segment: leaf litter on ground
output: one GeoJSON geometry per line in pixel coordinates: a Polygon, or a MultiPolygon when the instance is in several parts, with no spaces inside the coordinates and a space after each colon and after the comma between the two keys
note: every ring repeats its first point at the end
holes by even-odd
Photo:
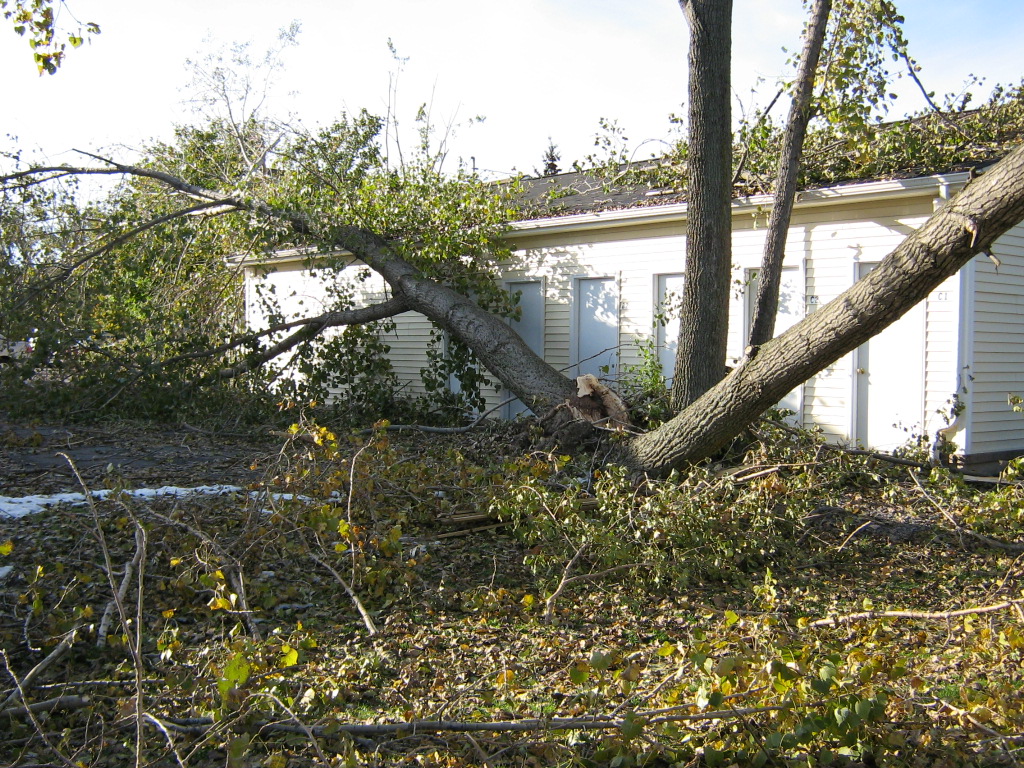
{"type": "Polygon", "coordinates": [[[1016,487],[971,487],[943,469],[914,482],[906,470],[864,457],[821,456],[812,438],[776,433],[735,446],[721,462],[640,489],[612,469],[531,450],[510,425],[453,437],[335,434],[323,427],[304,424],[282,448],[260,453],[262,504],[246,494],[136,497],[117,492],[84,506],[64,505],[0,524],[0,639],[4,653],[0,757],[10,764],[73,761],[120,766],[132,760],[182,765],[301,765],[326,758],[339,764],[500,765],[842,764],[875,760],[895,764],[1014,763],[1024,722],[1020,561],[1015,553],[962,534],[965,528],[1016,543],[1024,500],[1016,487]],[[751,480],[733,481],[722,468],[739,465],[780,468],[751,480]],[[458,520],[488,514],[500,527],[470,533],[458,520]],[[1007,610],[942,618],[951,611],[1008,602],[1007,610]],[[815,620],[858,614],[867,617],[828,627],[809,627],[815,620]],[[893,609],[933,613],[932,619],[886,618],[893,609]],[[378,631],[370,635],[345,584],[362,604],[378,631]],[[32,677],[63,642],[68,649],[32,677]],[[120,607],[111,597],[124,584],[120,607]]]}

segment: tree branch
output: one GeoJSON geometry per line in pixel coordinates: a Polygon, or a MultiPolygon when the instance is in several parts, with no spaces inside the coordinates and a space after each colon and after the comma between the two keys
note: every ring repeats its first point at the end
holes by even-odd
{"type": "Polygon", "coordinates": [[[804,47],[801,57],[778,165],[775,194],[770,214],[748,344],[756,348],[773,337],[774,333],[785,248],[796,194],[800,161],[809,122],[814,111],[812,105],[815,76],[832,6],[832,0],[816,0],[807,29],[804,47]]]}
{"type": "Polygon", "coordinates": [[[214,356],[275,332],[300,325],[299,329],[284,339],[257,353],[247,356],[244,361],[234,366],[224,368],[205,378],[202,383],[231,379],[243,374],[288,351],[303,342],[315,337],[328,328],[372,322],[394,316],[409,309],[407,300],[403,297],[394,297],[384,302],[359,309],[333,311],[311,318],[295,321],[240,338],[212,350],[177,356],[161,363],[161,367],[186,360],[214,356]]]}
{"type": "MultiPolygon", "coordinates": [[[[420,734],[485,732],[520,732],[566,730],[612,730],[622,728],[627,722],[623,719],[598,715],[589,717],[567,718],[535,718],[518,720],[477,722],[434,720],[421,720],[402,723],[352,723],[336,722],[326,725],[302,726],[299,732],[312,734],[317,737],[339,732],[361,736],[416,735],[420,734]]],[[[794,708],[792,704],[717,710],[685,715],[683,711],[698,708],[695,703],[672,708],[679,711],[659,716],[654,715],[667,709],[633,713],[635,719],[646,719],[651,724],[674,722],[696,722],[742,718],[747,715],[781,711],[794,708]]],[[[168,729],[193,735],[203,735],[214,723],[212,718],[190,718],[186,724],[177,724],[174,719],[165,718],[161,721],[168,729]]],[[[275,722],[253,724],[262,731],[296,732],[296,727],[275,722]]],[[[812,702],[808,706],[816,706],[821,702],[812,702]]]]}
{"type": "Polygon", "coordinates": [[[1002,610],[1024,603],[1022,599],[1014,599],[987,606],[941,612],[905,611],[867,611],[816,620],[808,624],[807,628],[848,624],[863,620],[868,620],[882,618],[903,618],[933,620],[942,620],[977,614],[983,614],[1002,610]]]}

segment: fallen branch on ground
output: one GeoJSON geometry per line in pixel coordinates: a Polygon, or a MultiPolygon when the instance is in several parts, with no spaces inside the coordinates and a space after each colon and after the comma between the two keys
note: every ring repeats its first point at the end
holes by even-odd
{"type": "Polygon", "coordinates": [[[144,550],[138,541],[133,558],[125,563],[122,580],[115,596],[107,603],[98,626],[96,645],[101,648],[107,645],[107,635],[113,615],[119,601],[123,604],[126,598],[135,570],[140,567],[144,550]]]}
{"type": "Polygon", "coordinates": [[[882,618],[902,618],[932,620],[941,620],[955,618],[968,615],[989,613],[1024,604],[1024,599],[1015,599],[987,606],[943,612],[907,611],[867,611],[822,619],[817,620],[808,624],[806,628],[846,624],[858,621],[882,618]]]}
{"type": "Polygon", "coordinates": [[[1009,552],[1024,553],[1024,545],[998,540],[973,531],[961,525],[957,519],[926,490],[913,470],[908,473],[925,499],[951,523],[958,534],[973,538],[995,548],[1002,549],[1009,552]]]}
{"type": "Polygon", "coordinates": [[[0,716],[15,717],[24,717],[30,713],[51,712],[57,710],[67,710],[80,709],[90,705],[91,701],[88,696],[66,695],[30,704],[26,706],[9,707],[0,710],[0,716]]]}
{"type": "Polygon", "coordinates": [[[72,645],[77,631],[77,626],[42,660],[30,670],[15,688],[0,705],[0,710],[4,709],[20,696],[20,691],[29,689],[35,680],[49,667],[65,655],[72,645]]]}
{"type": "Polygon", "coordinates": [[[563,574],[563,578],[556,590],[546,601],[546,607],[544,618],[545,624],[551,624],[553,620],[554,605],[555,601],[568,585],[581,581],[599,578],[617,571],[630,569],[645,565],[645,563],[631,563],[618,565],[596,572],[567,577],[573,563],[572,560],[563,574]]]}
{"type": "Polygon", "coordinates": [[[309,555],[312,560],[330,572],[342,587],[353,603],[362,620],[364,625],[371,636],[378,634],[378,630],[372,618],[360,599],[351,586],[330,564],[310,551],[309,555]]]}
{"type": "MultiPolygon", "coordinates": [[[[421,720],[398,723],[365,724],[340,722],[302,727],[301,732],[318,738],[336,733],[344,733],[357,736],[380,736],[433,734],[440,733],[551,731],[562,730],[615,730],[627,725],[627,720],[599,715],[590,717],[568,718],[535,718],[519,720],[478,722],[431,720],[421,720]]],[[[631,724],[644,719],[649,725],[673,722],[694,722],[737,719],[748,715],[794,709],[792,705],[771,705],[738,709],[718,710],[693,714],[678,712],[656,715],[666,709],[632,713],[631,724]]],[[[164,718],[160,722],[170,730],[191,735],[204,735],[214,723],[213,718],[191,718],[181,725],[172,718],[164,718]]],[[[252,726],[263,732],[296,732],[296,726],[270,721],[252,726]]],[[[678,710],[697,709],[696,703],[672,708],[678,710]]]]}

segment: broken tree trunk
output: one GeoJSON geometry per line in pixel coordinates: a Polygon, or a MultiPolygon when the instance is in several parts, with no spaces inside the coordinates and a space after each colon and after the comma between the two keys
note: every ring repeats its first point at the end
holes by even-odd
{"type": "Polygon", "coordinates": [[[774,340],[754,349],[724,380],[660,428],[622,445],[618,458],[636,471],[659,475],[711,455],[794,388],[893,323],[978,253],[986,252],[994,240],[1024,219],[1024,146],[1020,147],[971,183],[937,212],[923,227],[906,238],[870,275],[774,340]]]}

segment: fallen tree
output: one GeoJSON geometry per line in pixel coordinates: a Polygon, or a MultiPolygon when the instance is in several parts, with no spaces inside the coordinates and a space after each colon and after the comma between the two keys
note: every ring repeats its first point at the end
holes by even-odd
{"type": "MultiPolygon", "coordinates": [[[[942,282],[1024,218],[1024,147],[1019,148],[974,180],[880,263],[876,270],[828,304],[767,344],[749,349],[744,359],[726,378],[662,426],[646,434],[621,441],[618,457],[636,471],[659,475],[712,454],[787,393],[897,320],[942,282]]],[[[327,226],[322,231],[299,215],[259,202],[248,201],[201,189],[174,178],[164,177],[160,180],[178,190],[234,210],[253,213],[288,223],[300,234],[314,234],[337,249],[345,249],[386,279],[400,307],[408,307],[431,319],[471,349],[502,385],[537,410],[552,409],[575,393],[575,382],[558,372],[532,352],[501,316],[488,312],[466,296],[427,276],[396,253],[391,243],[375,233],[355,226],[327,226]]],[[[127,174],[142,173],[143,169],[116,164],[107,172],[127,174]]],[[[97,169],[60,168],[61,173],[93,172],[97,169]]],[[[58,170],[37,168],[36,173],[58,170]]]]}
{"type": "MultiPolygon", "coordinates": [[[[301,136],[281,150],[282,164],[277,171],[254,172],[276,144],[232,126],[228,138],[258,137],[228,177],[218,179],[205,167],[190,181],[186,162],[169,171],[158,165],[131,165],[100,157],[100,165],[31,167],[0,177],[6,191],[68,177],[98,175],[127,177],[166,190],[189,204],[176,206],[177,218],[236,216],[270,248],[285,243],[321,254],[346,253],[384,280],[389,296],[372,306],[347,305],[299,322],[272,322],[279,331],[295,328],[286,338],[258,329],[219,346],[220,351],[247,349],[242,359],[203,375],[201,382],[231,379],[254,369],[335,327],[390,317],[404,311],[417,311],[472,353],[472,359],[538,414],[554,410],[575,396],[576,384],[536,355],[507,323],[508,308],[492,280],[490,257],[506,212],[487,198],[493,191],[441,175],[433,158],[397,170],[382,162],[373,140],[381,124],[365,115],[354,121],[344,120],[314,136],[301,136]]],[[[686,405],[674,418],[651,432],[621,439],[615,457],[636,472],[660,475],[711,455],[786,393],[887,327],[1024,217],[1024,148],[1018,148],[977,178],[888,256],[869,276],[776,339],[750,347],[742,362],[723,380],[722,340],[726,329],[716,320],[695,336],[690,321],[706,312],[720,319],[727,292],[690,290],[704,304],[690,308],[679,333],[691,342],[682,346],[676,368],[694,376],[678,402],[686,405]]],[[[707,242],[687,260],[695,271],[704,260],[729,269],[728,232],[722,233],[721,218],[729,216],[728,195],[720,191],[732,174],[731,163],[701,161],[697,156],[690,162],[691,233],[717,219],[707,242]],[[706,206],[700,201],[709,184],[715,190],[706,206]]],[[[695,33],[691,37],[691,63],[714,56],[731,3],[681,2],[695,33]]],[[[728,126],[709,124],[708,109],[691,114],[691,136],[712,127],[716,133],[710,155],[723,155],[728,126]]],[[[717,66],[695,68],[694,94],[717,88],[729,69],[717,66]]],[[[798,155],[787,138],[787,158],[778,169],[789,197],[793,192],[791,166],[798,155]]],[[[572,410],[562,409],[544,424],[561,437],[572,410]]],[[[199,359],[213,352],[179,354],[164,363],[199,359]]],[[[107,250],[92,246],[76,269],[107,250]]],[[[856,0],[844,0],[841,13],[852,13],[856,0]]],[[[882,3],[885,18],[896,18],[890,4],[882,3]]],[[[790,120],[806,120],[806,110],[797,109],[790,120]]],[[[164,223],[170,213],[160,212],[149,221],[164,223]]],[[[828,15],[828,4],[818,3],[815,13],[828,15]]],[[[772,226],[786,227],[788,216],[779,216],[772,226]]]]}

